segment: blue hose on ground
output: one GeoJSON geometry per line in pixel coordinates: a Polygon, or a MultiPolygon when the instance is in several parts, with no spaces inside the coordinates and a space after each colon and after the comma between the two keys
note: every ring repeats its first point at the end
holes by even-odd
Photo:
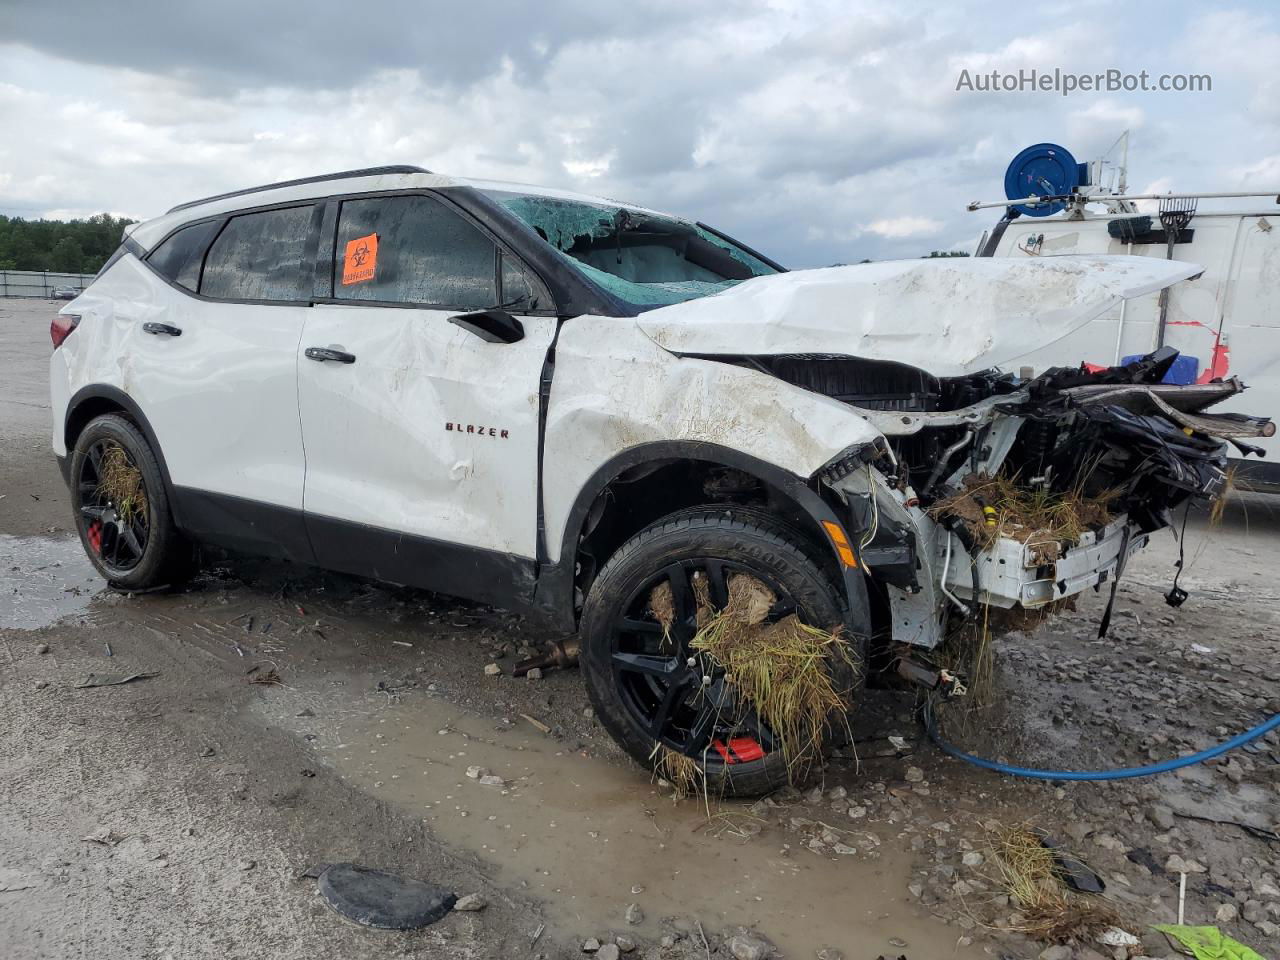
{"type": "Polygon", "coordinates": [[[955,758],[989,770],[1015,776],[1053,781],[1107,781],[1155,775],[1200,763],[1230,751],[1260,737],[1280,726],[1280,714],[1276,714],[1260,725],[1218,745],[1192,755],[1145,766],[1088,772],[1056,771],[1007,765],[965,753],[942,739],[937,730],[930,698],[924,703],[923,716],[926,729],[931,739],[942,751],[955,758]]]}

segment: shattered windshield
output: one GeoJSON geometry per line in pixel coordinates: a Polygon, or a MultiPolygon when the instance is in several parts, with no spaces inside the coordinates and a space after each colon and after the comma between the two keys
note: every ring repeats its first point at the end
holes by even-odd
{"type": "Polygon", "coordinates": [[[623,300],[640,307],[663,306],[718,293],[744,280],[779,271],[737,245],[691,222],[626,207],[489,189],[486,194],[534,230],[591,281],[623,300]]]}

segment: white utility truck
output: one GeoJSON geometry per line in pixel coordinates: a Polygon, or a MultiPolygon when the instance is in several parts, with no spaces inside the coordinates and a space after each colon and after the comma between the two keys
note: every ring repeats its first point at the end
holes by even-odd
{"type": "MultiPolygon", "coordinates": [[[[1023,361],[1037,370],[1082,359],[1102,368],[1168,345],[1178,350],[1181,357],[1166,376],[1166,383],[1203,383],[1235,376],[1249,385],[1248,397],[1224,404],[1224,411],[1240,406],[1264,415],[1280,413],[1280,215],[1280,191],[1184,194],[1128,194],[1126,182],[1127,133],[1108,155],[1119,157],[1078,164],[1067,150],[1053,144],[1037,144],[1016,155],[1005,176],[1005,201],[971,203],[970,211],[1004,207],[1005,215],[978,243],[976,256],[1027,259],[1067,254],[1121,254],[1191,262],[1205,268],[1199,277],[1177,283],[1165,291],[1123,301],[1091,322],[1051,342],[1023,361]],[[1248,205],[1236,212],[1205,209],[1224,204],[1248,205]]],[[[1280,491],[1280,438],[1257,439],[1265,455],[1235,460],[1237,483],[1254,489],[1280,491]]]]}

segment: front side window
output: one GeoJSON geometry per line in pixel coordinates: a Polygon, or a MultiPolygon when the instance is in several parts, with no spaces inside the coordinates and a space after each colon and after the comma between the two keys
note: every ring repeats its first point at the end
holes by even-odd
{"type": "Polygon", "coordinates": [[[516,259],[505,252],[501,255],[501,306],[516,313],[524,311],[532,312],[553,309],[555,304],[543,284],[516,259]]]}
{"type": "Polygon", "coordinates": [[[497,245],[469,222],[430,196],[407,195],[346,200],[341,203],[334,261],[333,294],[336,299],[408,303],[462,310],[479,310],[497,305],[497,245]]]}
{"type": "Polygon", "coordinates": [[[500,190],[486,190],[486,194],[527,225],[589,280],[625,301],[640,307],[667,305],[717,293],[747,279],[779,271],[737,245],[689,221],[617,205],[500,190]]]}
{"type": "Polygon", "coordinates": [[[201,268],[206,250],[221,224],[219,219],[187,226],[177,231],[161,244],[150,256],[148,262],[166,278],[193,292],[198,290],[201,268]]]}
{"type": "Polygon", "coordinates": [[[310,298],[311,276],[304,276],[307,238],[314,208],[308,205],[240,215],[230,219],[209,250],[199,288],[201,295],[223,299],[273,301],[304,301],[310,298]]]}

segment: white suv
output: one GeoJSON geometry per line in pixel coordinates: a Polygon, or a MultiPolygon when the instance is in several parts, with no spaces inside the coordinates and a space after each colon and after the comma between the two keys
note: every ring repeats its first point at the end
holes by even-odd
{"type": "Polygon", "coordinates": [[[187,203],[130,230],[116,255],[52,326],[53,445],[71,489],[80,536],[106,578],[132,590],[176,582],[194,569],[197,543],[215,544],[498,604],[581,640],[586,679],[602,723],[639,762],[649,763],[660,745],[693,760],[719,788],[745,794],[783,781],[788,769],[764,720],[735,700],[733,677],[690,643],[698,627],[698,585],[721,607],[735,572],[752,573],[775,594],[771,619],[795,612],[811,625],[842,629],[862,655],[870,638],[928,651],[978,605],[1041,607],[1104,582],[1183,499],[1217,493],[1226,437],[1262,435],[1269,422],[1198,411],[1241,390],[1238,382],[1160,386],[1172,352],[1103,371],[1055,369],[1032,379],[997,371],[1085,323],[1106,321],[1126,301],[1198,274],[1196,265],[1135,257],[917,260],[791,272],[707,225],[613,201],[528,186],[454,179],[411,167],[382,167],[282,183],[187,203]],[[990,536],[940,506],[972,477],[1001,475],[1042,491],[1106,491],[1109,517],[1050,550],[1001,529],[990,536]],[[661,623],[650,600],[660,584],[670,584],[675,618],[661,623]]]}

